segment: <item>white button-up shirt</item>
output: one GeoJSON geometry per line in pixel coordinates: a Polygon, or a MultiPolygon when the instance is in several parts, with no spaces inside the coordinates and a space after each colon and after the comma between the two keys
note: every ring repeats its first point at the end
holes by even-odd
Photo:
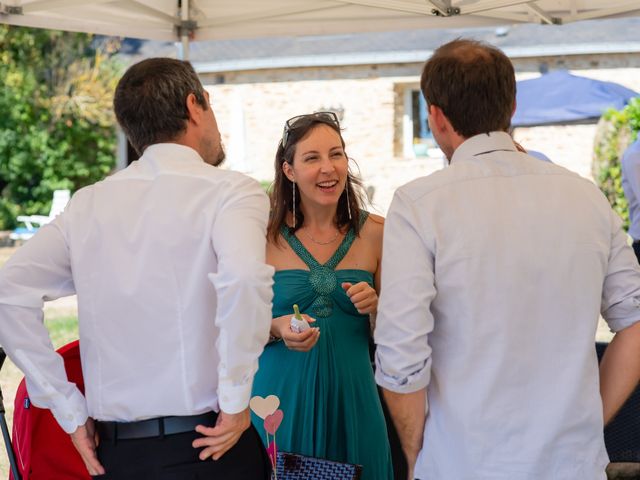
{"type": "Polygon", "coordinates": [[[147,148],[141,159],[107,179],[77,192],[63,213],[19,249],[0,272],[0,343],[26,376],[30,398],[35,405],[50,408],[64,430],[71,433],[90,416],[100,420],[131,421],[166,415],[191,415],[219,409],[235,414],[247,407],[258,358],[268,338],[271,316],[272,282],[273,268],[264,264],[268,199],[257,182],[239,173],[223,170],[207,165],[193,149],[175,144],[158,144],[147,148]],[[86,398],[67,379],[60,357],[53,352],[42,318],[43,301],[73,294],[78,294],[79,329],[86,398]]]}
{"type": "Polygon", "coordinates": [[[594,184],[563,168],[516,151],[508,134],[496,132],[472,137],[455,150],[450,167],[412,182],[397,190],[385,223],[381,294],[375,336],[377,351],[377,383],[391,391],[408,393],[427,387],[428,411],[423,444],[414,475],[421,480],[593,480],[606,478],[604,471],[608,461],[603,438],[603,422],[594,339],[600,311],[614,332],[640,321],[640,270],[614,212],[594,184]]]}

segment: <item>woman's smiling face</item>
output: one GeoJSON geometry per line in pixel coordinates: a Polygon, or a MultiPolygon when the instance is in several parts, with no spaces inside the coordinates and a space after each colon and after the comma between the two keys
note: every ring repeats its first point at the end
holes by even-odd
{"type": "Polygon", "coordinates": [[[308,205],[312,204],[323,205],[336,205],[346,185],[348,170],[348,159],[343,147],[340,135],[328,125],[318,124],[304,137],[296,144],[292,165],[285,162],[283,166],[283,170],[288,179],[296,182],[301,202],[308,205]]]}

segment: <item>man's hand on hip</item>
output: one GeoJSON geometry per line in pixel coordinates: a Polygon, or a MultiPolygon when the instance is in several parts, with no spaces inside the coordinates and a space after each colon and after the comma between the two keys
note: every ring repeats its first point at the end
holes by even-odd
{"type": "Polygon", "coordinates": [[[72,442],[79,453],[90,475],[94,476],[105,474],[105,469],[100,463],[97,456],[96,450],[99,440],[95,427],[94,420],[89,417],[84,425],[78,427],[75,432],[70,434],[72,442]]]}
{"type": "Polygon", "coordinates": [[[218,460],[220,458],[237,443],[243,433],[250,425],[250,418],[249,407],[241,412],[234,414],[228,414],[222,411],[219,412],[215,427],[208,427],[201,425],[196,426],[196,431],[204,436],[196,440],[191,444],[195,448],[203,448],[199,455],[200,460],[204,460],[210,457],[214,460],[218,460]]]}

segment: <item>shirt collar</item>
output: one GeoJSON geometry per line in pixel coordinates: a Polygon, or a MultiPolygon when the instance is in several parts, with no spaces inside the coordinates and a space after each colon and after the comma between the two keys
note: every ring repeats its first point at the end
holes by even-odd
{"type": "Polygon", "coordinates": [[[487,153],[498,150],[517,151],[512,137],[507,132],[493,131],[493,132],[476,135],[465,140],[454,152],[451,160],[451,164],[458,162],[472,160],[483,153],[487,153]]]}
{"type": "Polygon", "coordinates": [[[182,165],[200,163],[204,162],[200,154],[190,147],[175,143],[158,143],[147,147],[140,158],[140,161],[147,163],[154,163],[166,166],[177,164],[182,165]]]}

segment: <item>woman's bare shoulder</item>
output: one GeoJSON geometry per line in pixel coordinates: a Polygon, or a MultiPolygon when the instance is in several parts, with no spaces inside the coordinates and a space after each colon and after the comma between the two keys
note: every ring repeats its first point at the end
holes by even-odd
{"type": "Polygon", "coordinates": [[[366,222],[364,226],[365,234],[370,235],[374,237],[382,237],[383,232],[384,228],[384,223],[385,219],[381,216],[376,214],[369,214],[366,222]]]}
{"type": "Polygon", "coordinates": [[[371,243],[376,250],[381,248],[382,244],[382,240],[384,227],[384,217],[376,214],[369,214],[368,218],[363,227],[361,235],[366,241],[371,243]]]}
{"type": "Polygon", "coordinates": [[[372,224],[376,225],[380,228],[382,228],[384,224],[385,218],[377,214],[371,213],[369,213],[368,219],[372,224]]]}
{"type": "Polygon", "coordinates": [[[287,241],[280,235],[275,243],[270,238],[267,242],[266,251],[266,263],[274,267],[276,271],[291,269],[305,269],[306,267],[304,263],[300,258],[293,250],[287,241]]]}
{"type": "Polygon", "coordinates": [[[290,250],[288,243],[283,239],[279,236],[275,242],[269,238],[266,245],[266,251],[267,263],[274,265],[281,262],[282,260],[287,258],[290,250]]]}

